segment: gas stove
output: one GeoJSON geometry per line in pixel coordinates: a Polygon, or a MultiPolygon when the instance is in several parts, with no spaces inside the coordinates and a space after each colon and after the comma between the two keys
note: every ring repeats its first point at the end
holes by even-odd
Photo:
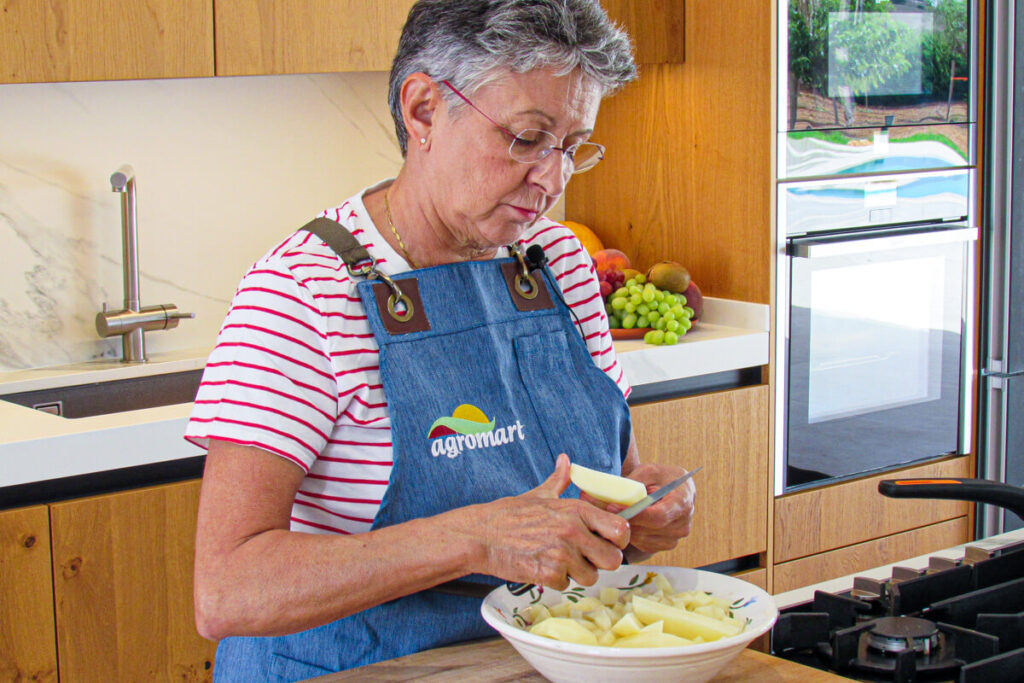
{"type": "Polygon", "coordinates": [[[772,631],[772,651],[774,655],[861,681],[892,681],[899,683],[926,681],[954,681],[958,683],[1019,683],[1024,680],[1024,533],[1020,530],[776,596],[781,615],[772,631]]]}

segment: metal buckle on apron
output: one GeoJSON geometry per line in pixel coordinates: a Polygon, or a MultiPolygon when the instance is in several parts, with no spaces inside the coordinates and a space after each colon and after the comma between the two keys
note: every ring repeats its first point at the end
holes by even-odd
{"type": "Polygon", "coordinates": [[[521,271],[515,277],[515,285],[514,289],[517,294],[525,299],[530,300],[536,298],[539,292],[539,288],[536,281],[531,274],[518,244],[514,243],[507,246],[517,260],[521,271]],[[524,290],[524,283],[527,285],[524,290]]]}
{"type": "Polygon", "coordinates": [[[379,278],[385,282],[392,292],[387,301],[387,312],[394,319],[399,322],[407,322],[412,318],[415,312],[415,308],[410,298],[404,294],[395,281],[381,271],[377,270],[375,262],[367,275],[368,279],[375,279],[379,278]],[[399,302],[403,305],[404,311],[400,312],[396,309],[399,302]]]}

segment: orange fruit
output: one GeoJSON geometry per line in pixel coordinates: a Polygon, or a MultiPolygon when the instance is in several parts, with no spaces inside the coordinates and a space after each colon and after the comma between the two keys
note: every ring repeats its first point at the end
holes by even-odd
{"type": "Polygon", "coordinates": [[[579,240],[588,254],[592,256],[595,252],[603,250],[604,246],[600,238],[587,226],[574,221],[563,221],[562,224],[566,227],[570,229],[579,240]]]}

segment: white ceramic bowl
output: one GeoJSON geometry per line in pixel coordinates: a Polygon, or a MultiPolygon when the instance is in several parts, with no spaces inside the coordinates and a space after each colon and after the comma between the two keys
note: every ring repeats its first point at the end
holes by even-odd
{"type": "Polygon", "coordinates": [[[601,571],[597,584],[584,588],[573,584],[563,593],[549,588],[514,597],[506,587],[495,589],[485,599],[481,608],[483,618],[505,638],[543,676],[555,683],[660,683],[672,680],[684,680],[688,683],[701,683],[712,678],[752,641],[769,630],[777,619],[778,611],[770,595],[754,585],[727,575],[687,568],[638,565],[626,565],[615,571],[601,571]],[[636,649],[578,645],[531,634],[520,626],[530,605],[540,602],[548,606],[563,602],[569,590],[578,595],[597,596],[601,587],[627,587],[635,576],[642,582],[653,571],[666,577],[676,591],[701,590],[730,601],[735,617],[748,622],[746,629],[734,636],[707,643],[678,647],[636,649]]]}

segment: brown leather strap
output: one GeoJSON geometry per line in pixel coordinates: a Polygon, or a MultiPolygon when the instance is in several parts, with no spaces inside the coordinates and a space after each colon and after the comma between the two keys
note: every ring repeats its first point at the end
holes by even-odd
{"type": "Polygon", "coordinates": [[[346,228],[337,222],[325,217],[318,217],[300,228],[311,232],[322,240],[343,260],[350,270],[355,270],[357,264],[373,260],[367,251],[346,228]]]}

